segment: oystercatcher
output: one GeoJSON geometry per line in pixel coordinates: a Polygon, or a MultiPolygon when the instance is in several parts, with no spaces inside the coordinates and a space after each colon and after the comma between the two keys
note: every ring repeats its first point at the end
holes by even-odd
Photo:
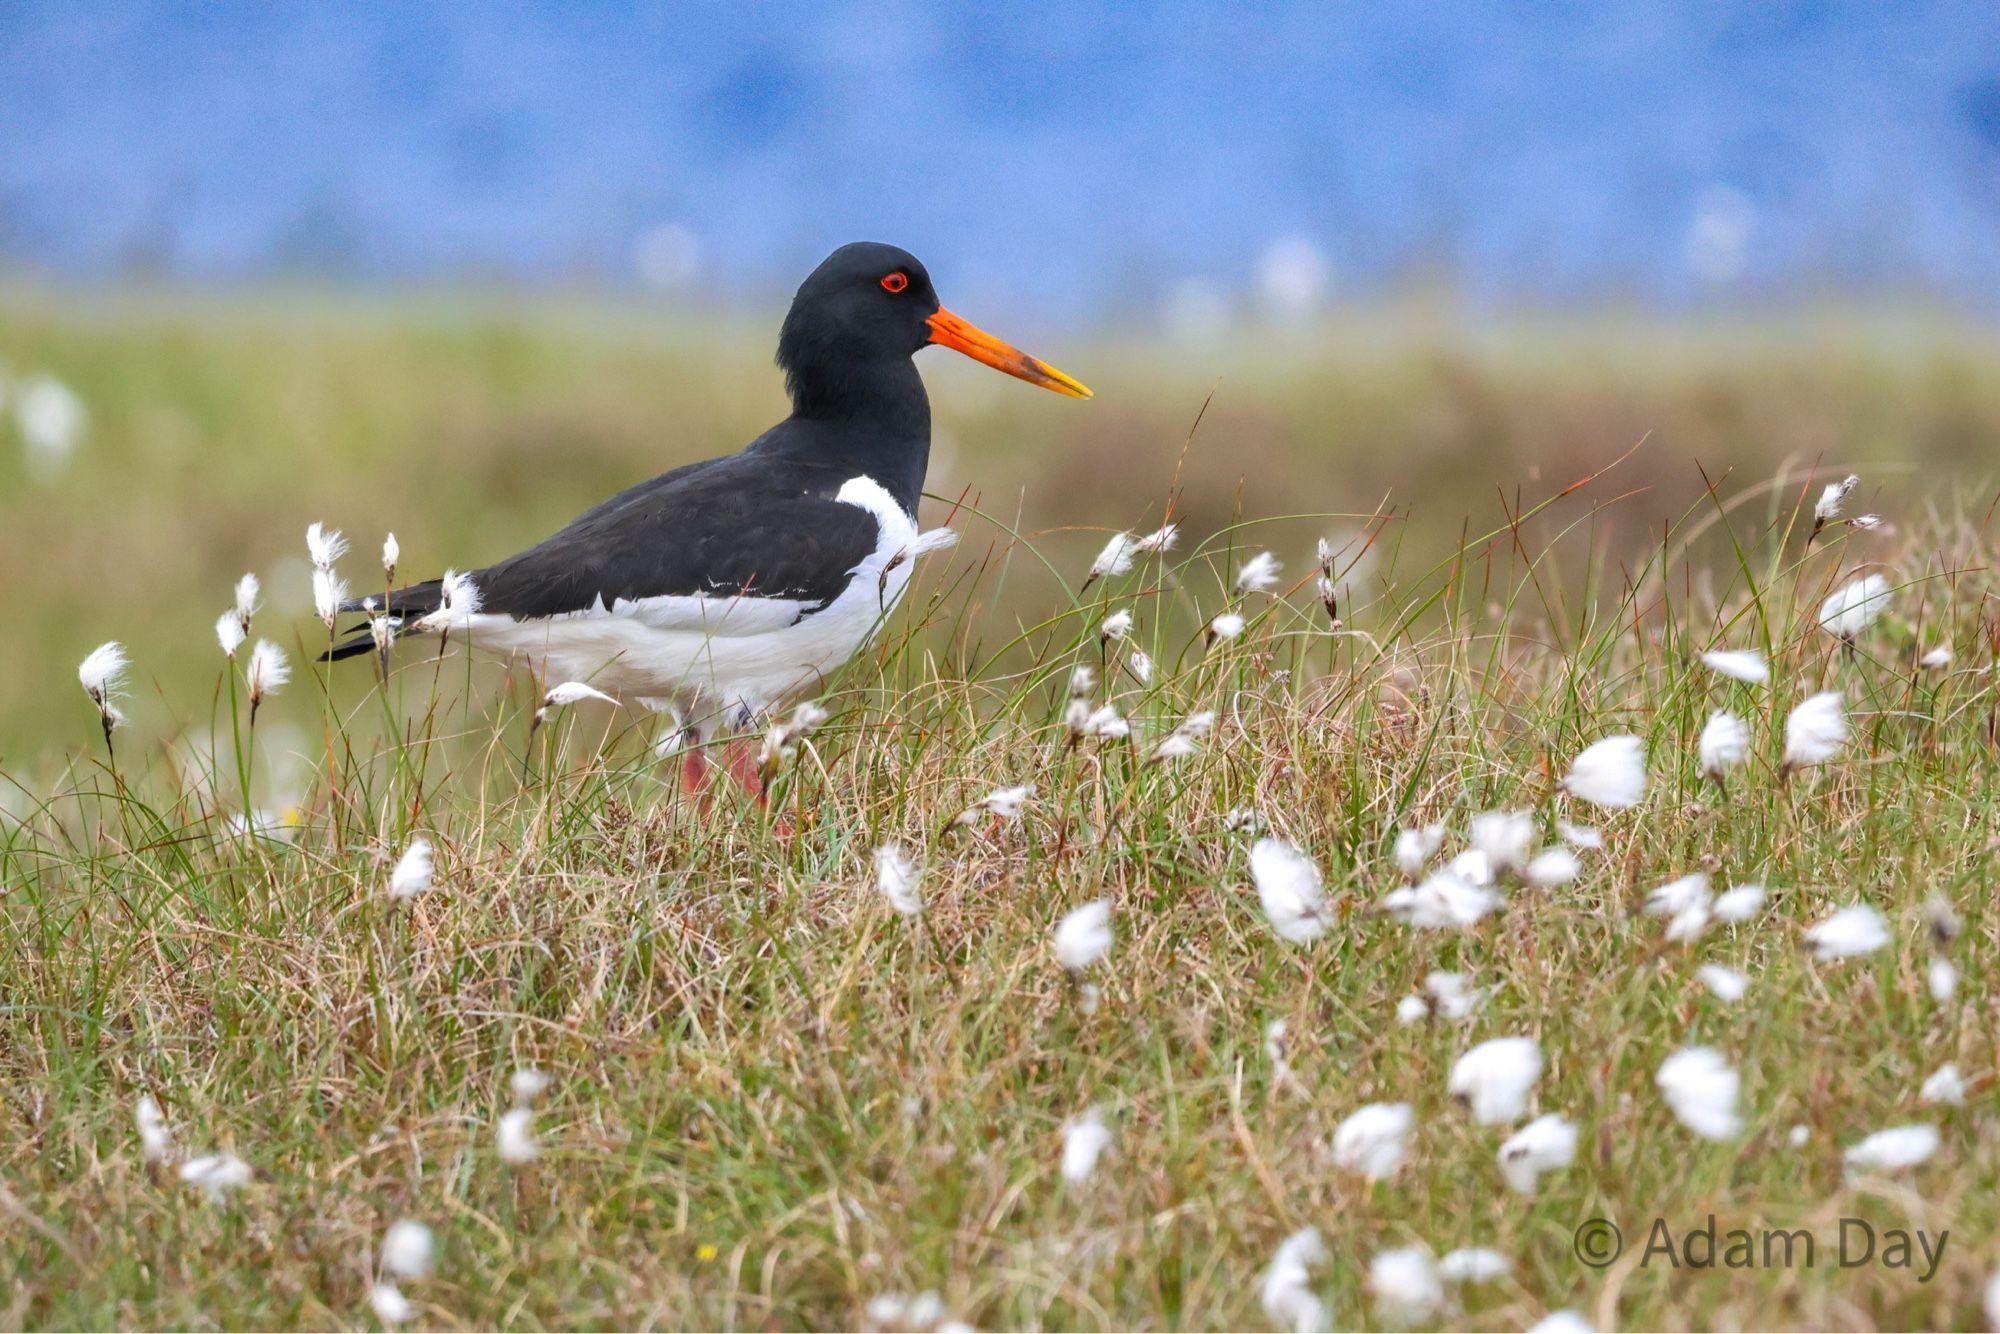
{"type": "Polygon", "coordinates": [[[688,735],[690,757],[720,728],[749,728],[760,714],[817,686],[863,646],[904,592],[919,544],[916,516],[930,449],[930,403],[912,356],[930,343],[949,347],[1010,375],[1072,397],[1089,398],[1087,387],[942,308],[925,267],[909,252],[884,244],[856,242],[834,251],[799,287],[781,329],[777,355],[792,402],[792,414],[736,454],[680,467],[613,496],[536,546],[489,566],[341,604],[341,612],[368,614],[371,626],[328,652],[332,660],[356,656],[414,634],[461,634],[476,648],[530,661],[545,681],[586,681],[616,697],[674,711],[688,735]]]}

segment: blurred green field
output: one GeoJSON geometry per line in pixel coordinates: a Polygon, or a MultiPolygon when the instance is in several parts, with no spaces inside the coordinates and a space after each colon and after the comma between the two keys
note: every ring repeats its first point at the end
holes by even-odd
{"type": "MultiPolygon", "coordinates": [[[[597,302],[458,295],[371,297],[291,292],[215,295],[0,288],[0,363],[11,381],[45,370],[76,389],[90,413],[88,437],[57,476],[31,474],[9,413],[0,412],[0,558],[12,631],[0,644],[0,764],[18,775],[92,739],[72,666],[95,643],[120,638],[136,659],[135,721],[157,735],[189,723],[164,701],[206,697],[220,665],[208,631],[240,572],[261,574],[271,609],[259,628],[295,650],[316,644],[301,533],[322,519],[356,540],[347,575],[365,583],[380,534],[396,532],[410,578],[490,561],[544,535],[602,496],[668,467],[735,448],[783,415],[786,401],[771,359],[776,312],[724,318],[597,302]]],[[[939,349],[923,356],[938,428],[931,492],[970,500],[1072,569],[1115,527],[1155,522],[1169,501],[1195,541],[1244,516],[1320,515],[1394,513],[1382,536],[1403,568],[1449,554],[1463,535],[1630,453],[1603,485],[1534,521],[1532,544],[1618,495],[1590,542],[1618,556],[1640,549],[1713,478],[1864,467],[1873,497],[1892,487],[1901,517],[1937,495],[1977,512],[1987,505],[2000,423],[2000,331],[1933,312],[1818,309],[1761,318],[1669,321],[1637,313],[1479,317],[1417,300],[1344,314],[1316,330],[1252,332],[1217,346],[1173,345],[1136,331],[1062,344],[976,311],[968,313],[1092,383],[1098,398],[1084,405],[1041,394],[939,349]]],[[[1029,561],[999,584],[1005,614],[1035,620],[1068,603],[1065,585],[1029,561]]],[[[980,562],[999,530],[968,520],[959,561],[980,562]]],[[[1304,574],[1311,535],[1276,539],[1294,572],[1304,574]]]]}

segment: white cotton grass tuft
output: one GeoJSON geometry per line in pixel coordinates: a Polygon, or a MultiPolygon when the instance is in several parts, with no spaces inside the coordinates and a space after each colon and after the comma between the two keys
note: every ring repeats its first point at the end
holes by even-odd
{"type": "Polygon", "coordinates": [[[1448,1080],[1448,1093],[1466,1102],[1475,1123],[1486,1125],[1512,1123],[1526,1113],[1529,1096],[1543,1069],[1543,1056],[1538,1042],[1528,1037],[1507,1037],[1481,1043],[1457,1058],[1448,1080]]]}
{"type": "Polygon", "coordinates": [[[387,579],[393,582],[395,571],[400,561],[400,544],[394,532],[388,532],[385,536],[381,553],[382,566],[387,579]]]}
{"type": "Polygon", "coordinates": [[[1153,759],[1159,761],[1192,756],[1199,751],[1202,738],[1206,736],[1215,723],[1216,715],[1213,711],[1197,711],[1186,716],[1182,721],[1154,750],[1153,759]]]}
{"type": "Polygon", "coordinates": [[[306,542],[311,563],[316,569],[329,570],[349,550],[349,544],[340,531],[327,529],[323,523],[315,522],[306,530],[306,542]]]}
{"type": "Polygon", "coordinates": [[[1890,587],[1886,576],[1871,574],[1840,587],[1824,601],[1818,613],[1818,625],[1826,633],[1850,643],[1867,630],[1888,609],[1890,602],[1890,587]]]}
{"type": "Polygon", "coordinates": [[[1140,552],[1137,542],[1131,533],[1121,531],[1113,536],[1106,544],[1091,566],[1085,581],[1085,586],[1099,578],[1123,575],[1131,569],[1136,557],[1140,552]]]}
{"type": "Polygon", "coordinates": [[[1684,1126],[1705,1138],[1719,1141],[1732,1139],[1741,1133],[1744,1124],[1736,1109],[1741,1079],[1719,1052],[1705,1046],[1679,1050],[1662,1062],[1655,1079],[1671,1110],[1684,1126]]]}
{"type": "Polygon", "coordinates": [[[1134,623],[1133,614],[1128,610],[1119,610],[1108,615],[1100,622],[1099,631],[1100,639],[1107,642],[1123,640],[1129,635],[1134,623]]]}
{"type": "Polygon", "coordinates": [[[469,630],[482,605],[482,596],[472,575],[455,570],[447,570],[440,580],[440,598],[438,608],[415,621],[415,628],[420,631],[447,634],[456,630],[469,630]]]}
{"type": "Polygon", "coordinates": [[[1705,964],[1696,969],[1696,978],[1711,994],[1726,1003],[1732,1004],[1742,999],[1749,987],[1750,981],[1747,975],[1724,966],[1715,964],[1705,964]]]}
{"type": "Polygon", "coordinates": [[[1955,998],[1958,982],[1958,970],[1950,960],[1940,957],[1932,959],[1927,968],[1926,980],[1929,993],[1936,1004],[1942,1005],[1950,1003],[1955,998]]]}
{"type": "Polygon", "coordinates": [[[1179,528],[1177,524],[1169,522],[1152,532],[1136,539],[1133,543],[1134,550],[1143,555],[1162,554],[1173,549],[1178,540],[1179,528]]]}
{"type": "Polygon", "coordinates": [[[895,912],[904,917],[915,917],[923,911],[923,904],[920,892],[921,871],[918,865],[899,844],[893,842],[877,847],[874,856],[877,890],[895,912]]]}
{"type": "Polygon", "coordinates": [[[434,876],[434,859],[431,844],[425,839],[420,837],[413,840],[399,859],[390,877],[387,893],[391,901],[404,902],[432,888],[434,876]]]}
{"type": "Polygon", "coordinates": [[[1922,1102],[1957,1106],[1963,1104],[1965,1096],[1965,1083],[1955,1063],[1947,1063],[1939,1068],[1924,1081],[1919,1090],[1919,1097],[1922,1102]]]}
{"type": "Polygon", "coordinates": [[[1598,829],[1558,819],[1556,826],[1558,836],[1563,843],[1580,852],[1602,850],[1604,846],[1603,836],[1598,829]]]}
{"type": "Polygon", "coordinates": [[[1713,917],[1719,922],[1738,924],[1753,920],[1762,912],[1767,896],[1765,887],[1757,882],[1733,887],[1716,897],[1711,906],[1713,917]]]}
{"type": "Polygon", "coordinates": [[[368,1298],[371,1309],[383,1324],[400,1324],[411,1320],[415,1314],[415,1307],[401,1290],[393,1284],[386,1282],[379,1282],[369,1287],[368,1298]]]}
{"type": "Polygon", "coordinates": [[[1260,1305],[1266,1317],[1280,1327],[1287,1327],[1299,1334],[1312,1334],[1327,1327],[1327,1311],[1312,1287],[1312,1270],[1327,1261],[1327,1253],[1317,1227],[1307,1227],[1292,1234],[1281,1244],[1260,1279],[1260,1305]]]}
{"type": "Polygon", "coordinates": [[[215,631],[218,643],[227,657],[233,660],[247,636],[242,620],[232,608],[222,613],[216,622],[215,631]]]}
{"type": "Polygon", "coordinates": [[[1744,721],[1725,711],[1716,711],[1711,716],[1700,734],[1697,750],[1702,773],[1719,785],[1724,784],[1728,772],[1740,765],[1748,755],[1751,742],[1750,730],[1744,721]]]}
{"type": "Polygon", "coordinates": [[[812,701],[801,701],[785,718],[773,722],[766,732],[759,754],[759,769],[767,773],[782,763],[790,763],[795,759],[798,745],[831,716],[827,710],[812,701]]]}
{"type": "Polygon", "coordinates": [[[232,1193],[247,1185],[253,1178],[253,1172],[247,1163],[235,1154],[224,1151],[189,1158],[180,1165],[179,1174],[181,1180],[202,1190],[211,1203],[221,1204],[232,1193]]]}
{"type": "Polygon", "coordinates": [[[1450,1020],[1461,1021],[1473,1016],[1483,1005],[1489,993],[1487,989],[1473,989],[1467,974],[1455,971],[1435,970],[1426,975],[1424,986],[1439,1013],[1450,1020]]]}
{"type": "Polygon", "coordinates": [[[1564,1308],[1549,1313],[1529,1328],[1525,1334],[1595,1334],[1595,1327],[1579,1313],[1572,1309],[1564,1308]]]}
{"type": "Polygon", "coordinates": [[[1398,922],[1422,930],[1462,930],[1470,928],[1500,906],[1500,894],[1489,886],[1468,880],[1453,870],[1445,869],[1434,873],[1417,886],[1404,886],[1390,892],[1378,902],[1377,908],[1398,922]]]}
{"type": "Polygon", "coordinates": [[[381,1246],[381,1263],[385,1271],[400,1278],[414,1280],[426,1277],[431,1271],[434,1256],[435,1238],[431,1228],[419,1221],[403,1217],[385,1231],[381,1246]]]}
{"type": "Polygon", "coordinates": [[[1762,655],[1752,650],[1712,650],[1701,654],[1701,662],[1715,673],[1728,679],[1758,686],[1765,683],[1770,679],[1770,668],[1762,655]]]}
{"type": "Polygon", "coordinates": [[[1665,935],[1670,942],[1694,941],[1705,931],[1711,918],[1713,900],[1708,877],[1705,873],[1693,873],[1658,887],[1649,894],[1643,909],[1649,915],[1669,918],[1665,935]]]}
{"type": "Polygon", "coordinates": [[[259,639],[251,651],[245,671],[252,722],[263,700],[277,691],[290,680],[290,667],[284,651],[271,641],[259,639]]]}
{"type": "Polygon", "coordinates": [[[1427,1324],[1444,1305],[1444,1293],[1434,1260],[1429,1250],[1420,1244],[1378,1252],[1370,1261],[1368,1281],[1378,1318],[1387,1323],[1405,1325],[1427,1324]]]}
{"type": "Polygon", "coordinates": [[[1494,810],[1473,815],[1469,825],[1470,849],[1484,856],[1491,875],[1517,872],[1524,867],[1536,837],[1536,829],[1532,811],[1494,810]]]}
{"type": "Polygon", "coordinates": [[[1857,474],[1850,474],[1842,480],[1825,486],[1815,506],[1814,515],[1816,533],[1821,526],[1838,518],[1842,512],[1845,501],[1859,485],[1860,479],[1857,474]]]}
{"type": "Polygon", "coordinates": [[[113,729],[125,720],[115,700],[122,696],[124,675],[129,664],[123,645],[116,641],[109,641],[92,650],[79,665],[78,676],[81,686],[98,711],[107,749],[111,747],[113,729]]]}
{"type": "Polygon", "coordinates": [[[172,1135],[160,1106],[151,1094],[143,1094],[134,1107],[134,1120],[145,1160],[152,1163],[165,1163],[173,1160],[174,1146],[172,1135]]]}
{"type": "Polygon", "coordinates": [[[501,1160],[510,1165],[523,1165],[533,1161],[539,1156],[540,1146],[535,1127],[533,1110],[525,1106],[515,1106],[501,1116],[496,1126],[496,1149],[501,1160]]]}
{"type": "Polygon", "coordinates": [[[1843,696],[1837,692],[1820,692],[1807,698],[1791,711],[1786,720],[1783,768],[1786,772],[1823,763],[1837,755],[1849,739],[1843,696]]]}
{"type": "Polygon", "coordinates": [[[1941,1144],[1940,1132],[1933,1125],[1917,1123],[1877,1131],[1848,1148],[1843,1155],[1844,1164],[1850,1173],[1870,1171],[1899,1172],[1920,1165],[1935,1155],[1941,1144]]]}
{"type": "Polygon", "coordinates": [[[1332,1145],[1332,1157],[1336,1166],[1359,1174],[1371,1182],[1385,1180],[1394,1174],[1405,1158],[1408,1138],[1414,1123],[1414,1111],[1408,1103],[1376,1103],[1364,1106],[1345,1118],[1336,1129],[1332,1145]]]}
{"type": "Polygon", "coordinates": [[[1558,844],[1547,848],[1533,857],[1524,870],[1523,877],[1530,885],[1539,888],[1554,888],[1575,880],[1581,873],[1581,863],[1575,852],[1566,846],[1558,844]]]}
{"type": "Polygon", "coordinates": [[[1101,1157],[1112,1141],[1113,1135],[1100,1108],[1093,1107],[1067,1121],[1063,1128],[1063,1142],[1060,1165],[1061,1176],[1068,1187],[1075,1188],[1084,1184],[1094,1172],[1101,1157]]]}
{"type": "Polygon", "coordinates": [[[541,707],[542,713],[554,708],[566,707],[587,701],[595,701],[607,703],[617,707],[620,703],[615,697],[586,683],[578,681],[568,681],[557,684],[545,693],[541,707]]]}
{"type": "Polygon", "coordinates": [[[1646,749],[1641,738],[1631,735],[1618,735],[1598,740],[1576,756],[1562,785],[1574,797],[1606,809],[1628,809],[1643,800],[1646,784],[1646,749]]]}
{"type": "Polygon", "coordinates": [[[954,820],[954,824],[967,825],[975,823],[983,812],[1003,821],[1012,821],[1020,819],[1035,789],[1032,784],[997,788],[983,796],[954,820]]]}
{"type": "Polygon", "coordinates": [[[1396,1015],[1398,1023],[1404,1026],[1409,1026],[1423,1021],[1429,1014],[1429,1004],[1419,995],[1406,995],[1397,1002],[1396,1015]]]}
{"type": "Polygon", "coordinates": [[[551,1075],[536,1067],[525,1066],[516,1068],[509,1076],[508,1087],[509,1096],[516,1107],[531,1107],[551,1085],[551,1075]]]}
{"type": "Polygon", "coordinates": [[[1112,906],[1109,899],[1099,899],[1072,910],[1059,921],[1054,932],[1054,949],[1060,964],[1072,973],[1079,973],[1106,957],[1114,941],[1111,919],[1112,906]]]}
{"type": "Polygon", "coordinates": [[[1207,629],[1207,635],[1210,642],[1221,641],[1232,641],[1240,637],[1246,627],[1246,618],[1242,615],[1231,611],[1216,615],[1210,622],[1207,629]]]}
{"type": "Polygon", "coordinates": [[[1267,551],[1259,551],[1240,566],[1235,579],[1236,590],[1243,593],[1269,592],[1277,586],[1282,565],[1273,554],[1267,551]]]}
{"type": "Polygon", "coordinates": [[[1513,1267],[1512,1259],[1492,1248],[1473,1247],[1452,1250],[1437,1261],[1437,1273],[1444,1282],[1456,1284],[1471,1284],[1493,1282],[1508,1275],[1513,1267]]]}
{"type": "Polygon", "coordinates": [[[1321,937],[1332,924],[1332,913],[1317,866],[1296,848],[1280,839],[1262,838],[1251,849],[1250,868],[1263,910],[1278,937],[1292,943],[1308,943],[1321,937]]]}
{"type": "Polygon", "coordinates": [[[1891,938],[1886,921],[1870,904],[1854,903],[1837,910],[1804,931],[1804,939],[1813,949],[1816,957],[1823,962],[1869,954],[1889,944],[1891,938]]]}
{"type": "Polygon", "coordinates": [[[247,634],[254,616],[259,607],[261,587],[258,577],[253,573],[246,573],[237,580],[234,590],[234,606],[235,612],[247,634]]]}
{"type": "Polygon", "coordinates": [[[1996,1269],[1984,1288],[1983,1299],[1983,1307],[1990,1329],[2000,1329],[2000,1269],[1996,1269]]]}
{"type": "Polygon", "coordinates": [[[1498,1164],[1510,1185],[1519,1195],[1535,1195],[1541,1176],[1568,1166],[1573,1161],[1578,1141],[1578,1128],[1559,1115],[1552,1113],[1535,1118],[1502,1143],[1497,1154],[1498,1164]]]}
{"type": "Polygon", "coordinates": [[[1407,878],[1416,879],[1442,847],[1447,828],[1442,821],[1425,826],[1399,828],[1394,843],[1394,857],[1399,871],[1407,878]]]}
{"type": "Polygon", "coordinates": [[[1128,650],[1126,658],[1126,668],[1140,685],[1149,685],[1153,679],[1155,667],[1152,657],[1143,650],[1134,647],[1128,650]]]}
{"type": "Polygon", "coordinates": [[[331,630],[337,618],[341,605],[348,599],[348,585],[329,569],[315,567],[312,573],[313,601],[316,615],[331,630]]]}
{"type": "Polygon", "coordinates": [[[1938,645],[1927,650],[1918,658],[1918,666],[1924,670],[1941,671],[1949,667],[1953,661],[1953,650],[1947,645],[1938,645]]]}

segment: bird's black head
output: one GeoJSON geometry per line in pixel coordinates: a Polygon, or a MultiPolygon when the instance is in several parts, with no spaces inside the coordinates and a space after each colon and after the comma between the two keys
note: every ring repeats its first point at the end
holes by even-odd
{"type": "Polygon", "coordinates": [[[925,345],[939,342],[1024,380],[1074,397],[1089,397],[1090,391],[1072,378],[967,323],[941,306],[926,269],[911,253],[886,243],[858,242],[838,248],[799,287],[781,330],[777,361],[785,371],[796,409],[811,416],[841,413],[915,374],[908,360],[925,345]]]}

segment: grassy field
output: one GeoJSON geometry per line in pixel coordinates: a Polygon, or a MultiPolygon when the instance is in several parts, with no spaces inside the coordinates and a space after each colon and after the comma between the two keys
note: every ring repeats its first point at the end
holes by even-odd
{"type": "Polygon", "coordinates": [[[383,685],[358,663],[327,690],[300,659],[325,631],[301,612],[304,523],[325,518],[357,537],[357,583],[380,529],[398,530],[409,569],[513,547],[673,443],[659,466],[741,441],[778,408],[761,348],[556,311],[525,318],[40,307],[0,322],[0,357],[60,368],[93,405],[93,442],[55,482],[8,478],[7,569],[22,572],[7,665],[0,925],[0,1325],[372,1327],[385,1228],[407,1216],[435,1230],[435,1267],[398,1283],[423,1327],[1292,1327],[1314,1297],[1331,1325],[1412,1324],[1520,1328],[1565,1309],[1600,1327],[1978,1328],[2000,1258],[1994,653],[1988,479],[1951,460],[2000,421],[1983,334],[1756,330],[1598,351],[1586,328],[1326,336],[1327,366],[1244,361],[1187,447],[1208,384],[1186,352],[1150,391],[1137,346],[1047,352],[1101,392],[1095,420],[944,372],[939,417],[952,442],[932,486],[962,545],[923,569],[902,612],[823,700],[833,716],[777,764],[771,805],[683,796],[653,720],[585,705],[529,730],[533,682],[416,652],[383,685]],[[1533,850],[1596,827],[1571,881],[1497,871],[1493,910],[1457,929],[1422,929],[1383,909],[1384,897],[1455,859],[1489,810],[1529,812],[1533,850]],[[1712,1216],[1729,1229],[1807,1229],[1819,1242],[1812,1266],[1678,1268],[1644,1253],[1655,1218],[1681,1240],[1712,1216]],[[208,631],[244,568],[272,586],[252,632],[293,649],[295,677],[256,713],[208,631]],[[1543,1063],[1520,1103],[1483,1125],[1449,1089],[1455,1062],[1480,1043],[1533,1038],[1543,1063]],[[1323,934],[1282,940],[1250,867],[1262,837],[1299,849],[1325,881],[1323,934]],[[1647,746],[1644,799],[1608,810],[1564,789],[1573,757],[1617,734],[1647,746]],[[1742,1082],[1721,1139],[1659,1085],[1669,1056],[1711,1047],[1742,1082]],[[1077,593],[1106,526],[1156,524],[1180,473],[1182,546],[1077,593]],[[1647,914],[1649,893],[1695,871],[1769,896],[1741,922],[1647,914]],[[136,660],[112,755],[73,673],[85,650],[116,637],[136,660]],[[1498,1163],[1501,1143],[1543,1113],[1576,1127],[1575,1156],[1521,1195],[1498,1163]],[[1378,1182],[1349,1166],[1341,1125],[1370,1103],[1409,1107],[1405,1150],[1378,1182]],[[1427,1287],[1370,1262],[1404,1247],[1501,1252],[1503,1277],[1427,1287]],[[1825,457],[1875,459],[1848,511],[1880,510],[1882,527],[1808,533],[1825,457]],[[1935,1262],[1838,1264],[1841,1219],[1949,1238],[1935,1262]],[[1786,766],[1787,716],[1819,691],[1841,695],[1850,733],[1821,763],[1786,766]],[[1856,902],[1880,913],[1886,941],[1852,958],[1817,958],[1805,930],[1856,902]],[[1865,574],[1887,579],[1886,611],[1843,641],[1819,625],[1823,600],[1865,574]],[[1900,1170],[1847,1159],[1870,1133],[1919,1123],[1939,1132],[1934,1156],[1900,1170]],[[1057,921],[1108,899],[1110,952],[1074,972],[1057,960],[1057,921]],[[1719,785],[1701,774],[1697,741],[1716,709],[1748,723],[1749,751],[1719,785]],[[1134,735],[1074,740],[1063,722],[1076,665],[1134,735]],[[921,913],[902,916],[876,888],[875,850],[894,841],[919,865],[921,913]],[[545,1070],[530,1159],[500,1134],[518,1068],[545,1070]],[[1096,1108],[1110,1140],[1093,1172],[1065,1180],[1065,1127],[1096,1108]],[[1297,1284],[1263,1282],[1283,1242],[1316,1226],[1326,1253],[1297,1284]],[[210,1194],[180,1179],[190,1157],[238,1154],[249,1180],[210,1194]],[[1396,832],[1441,822],[1446,845],[1414,878],[1397,868],[1396,832]],[[1600,1217],[1623,1229],[1624,1254],[1602,1268],[1578,1258],[1576,1229],[1600,1217]],[[416,838],[436,849],[432,887],[394,900],[393,870],[416,838]],[[1770,681],[1735,682],[1700,661],[1717,647],[1758,653],[1770,681]],[[1268,548],[1287,566],[1273,592],[1234,589],[1243,559],[1268,548]],[[1468,1002],[1410,1014],[1435,970],[1465,974],[1468,1002]],[[1334,538],[1339,623],[1319,604],[1312,550],[1334,538]],[[133,1118],[152,1096],[174,1141],[149,1162],[133,1118]],[[967,812],[995,788],[1033,785],[1018,818],[967,812]],[[1174,727],[1213,711],[1195,754],[1154,758],[1174,727]],[[1749,989],[1731,1004],[1696,975],[1705,964],[1741,970],[1749,989]],[[1960,1072],[1962,1105],[1919,1093],[1945,1064],[1960,1072]],[[1237,639],[1204,633],[1227,610],[1248,617],[1237,639]],[[1674,435],[1610,468],[1648,428],[1674,435]]]}

